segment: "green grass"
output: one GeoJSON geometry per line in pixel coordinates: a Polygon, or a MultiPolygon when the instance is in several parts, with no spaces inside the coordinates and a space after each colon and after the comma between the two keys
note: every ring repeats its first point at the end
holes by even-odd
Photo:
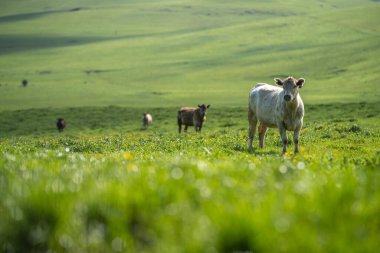
{"type": "MultiPolygon", "coordinates": [[[[309,106],[307,119],[301,135],[301,153],[295,156],[291,150],[285,157],[280,155],[282,147],[277,130],[268,131],[265,149],[248,150],[245,110],[241,108],[228,108],[224,111],[210,108],[207,122],[201,134],[196,134],[193,128],[186,134],[176,134],[175,120],[169,121],[172,109],[155,109],[152,114],[165,115],[146,130],[141,130],[139,121],[120,119],[119,115],[139,115],[139,110],[114,107],[67,111],[72,115],[83,115],[93,111],[92,117],[102,118],[101,125],[91,125],[97,121],[80,126],[78,117],[62,134],[48,127],[37,130],[17,129],[2,137],[0,144],[0,193],[3,199],[0,203],[0,243],[6,251],[22,252],[27,250],[42,251],[53,250],[61,252],[232,252],[240,251],[259,252],[371,252],[379,247],[380,173],[380,130],[378,122],[378,104],[361,103],[357,104],[309,106]],[[338,112],[340,117],[333,117],[338,112]]],[[[29,110],[16,112],[19,116],[28,115],[35,119],[40,115],[56,114],[54,110],[29,110]]],[[[41,117],[37,124],[47,123],[41,117]]],[[[86,123],[88,118],[80,118],[86,123]]]]}
{"type": "Polygon", "coordinates": [[[378,101],[379,93],[376,85],[379,71],[378,22],[379,4],[373,1],[330,1],[307,3],[293,0],[292,4],[275,1],[266,3],[241,0],[237,2],[215,1],[185,3],[181,1],[138,1],[134,2],[116,1],[71,1],[60,4],[43,1],[25,2],[3,1],[0,13],[0,67],[0,110],[8,110],[52,107],[109,106],[148,107],[177,106],[201,102],[221,106],[244,106],[249,89],[257,82],[273,83],[273,77],[285,77],[289,75],[306,78],[306,84],[301,93],[308,104],[347,102],[378,101]],[[26,89],[20,88],[20,81],[26,79],[30,82],[26,89]]]}
{"type": "MultiPolygon", "coordinates": [[[[56,125],[57,118],[63,117],[67,123],[67,127],[62,135],[99,134],[132,133],[143,131],[142,126],[142,115],[145,110],[138,108],[130,108],[113,106],[105,107],[55,108],[33,109],[0,112],[0,137],[21,136],[62,136],[57,131],[56,125]]],[[[321,121],[321,125],[333,125],[339,123],[355,125],[361,122],[362,127],[377,129],[379,124],[379,103],[366,103],[343,104],[334,104],[306,105],[306,111],[304,128],[306,128],[311,124],[317,124],[321,121]]],[[[247,119],[247,107],[226,107],[222,108],[211,105],[205,125],[205,131],[213,131],[234,129],[241,130],[246,130],[248,126],[247,119]]],[[[177,113],[178,107],[163,107],[161,108],[150,108],[149,112],[153,115],[154,123],[147,132],[152,132],[160,134],[177,132],[177,113]]],[[[189,128],[190,133],[195,129],[189,128]]]]}
{"type": "MultiPolygon", "coordinates": [[[[60,251],[109,252],[113,251],[136,252],[191,252],[210,251],[221,252],[244,251],[285,252],[303,251],[322,252],[331,251],[360,252],[370,252],[378,247],[379,223],[378,213],[380,206],[378,193],[379,187],[379,154],[357,160],[333,160],[328,157],[313,160],[303,156],[290,159],[223,151],[219,152],[233,159],[219,159],[217,154],[199,153],[196,159],[179,154],[169,159],[140,160],[121,153],[106,156],[50,151],[34,152],[26,156],[6,154],[2,156],[2,216],[1,223],[2,245],[20,252],[31,249],[45,251],[49,249],[60,251]]],[[[160,154],[160,144],[156,142],[155,154],[160,154]]],[[[186,141],[190,142],[205,144],[192,138],[186,141]]]]}
{"type": "MultiPolygon", "coordinates": [[[[377,85],[379,74],[379,1],[346,0],[305,1],[220,1],[181,1],[177,0],[111,1],[84,0],[76,1],[19,1],[3,0],[0,5],[0,248],[2,252],[304,252],[376,252],[380,247],[380,148],[379,93],[377,85]],[[306,83],[300,92],[307,107],[300,139],[301,153],[294,156],[291,140],[287,155],[281,156],[282,146],[277,129],[269,129],[264,149],[248,150],[247,96],[256,82],[273,83],[273,77],[305,77],[306,83]],[[211,104],[203,131],[197,135],[192,127],[188,133],[177,134],[176,116],[179,106],[194,106],[200,103],[211,104]],[[141,117],[145,110],[153,115],[153,126],[142,130],[141,117]],[[59,134],[54,124],[60,116],[66,120],[68,127],[59,134]],[[23,79],[29,80],[27,87],[20,87],[23,79]]],[[[257,135],[253,145],[258,146],[257,135]]]]}

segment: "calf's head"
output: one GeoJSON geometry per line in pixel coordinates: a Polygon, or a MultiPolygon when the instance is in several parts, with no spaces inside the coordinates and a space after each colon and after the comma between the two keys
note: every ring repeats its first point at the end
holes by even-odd
{"type": "Polygon", "coordinates": [[[276,83],[277,84],[283,86],[284,94],[284,100],[288,102],[293,100],[297,97],[298,93],[298,89],[302,88],[303,85],[305,81],[303,78],[301,78],[297,80],[292,77],[289,77],[284,80],[277,78],[274,79],[276,83]]]}
{"type": "Polygon", "coordinates": [[[206,106],[205,104],[201,104],[203,105],[198,105],[199,113],[202,119],[203,119],[206,114],[207,109],[211,106],[209,105],[206,106]]]}

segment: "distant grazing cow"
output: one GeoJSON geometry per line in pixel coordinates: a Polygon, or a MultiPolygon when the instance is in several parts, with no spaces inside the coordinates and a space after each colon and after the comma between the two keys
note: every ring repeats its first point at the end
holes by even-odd
{"type": "Polygon", "coordinates": [[[66,126],[65,122],[63,118],[58,118],[56,125],[58,129],[59,132],[62,132],[66,126]]]}
{"type": "Polygon", "coordinates": [[[206,112],[210,105],[208,105],[203,104],[197,106],[199,107],[195,108],[185,107],[180,108],[177,115],[178,123],[178,132],[181,133],[181,129],[182,125],[186,125],[185,126],[184,130],[186,133],[188,126],[195,126],[195,130],[200,132],[204,121],[205,121],[206,117],[206,112]]]}
{"type": "Polygon", "coordinates": [[[299,94],[299,90],[303,85],[305,81],[303,78],[297,80],[292,77],[289,77],[284,80],[276,78],[275,83],[283,87],[282,88],[266,84],[259,83],[251,91],[249,97],[248,119],[249,123],[249,148],[252,149],[252,144],[256,128],[257,122],[261,123],[258,125],[259,139],[259,146],[263,148],[265,135],[268,127],[273,128],[278,128],[283,144],[283,154],[285,153],[288,142],[286,132],[286,130],[290,131],[294,131],[293,137],[295,145],[295,153],[299,152],[299,147],[298,145],[300,132],[303,124],[304,108],[303,102],[299,94]]]}
{"type": "Polygon", "coordinates": [[[28,85],[28,82],[25,78],[24,80],[22,80],[21,84],[24,88],[25,87],[28,85]]]}
{"type": "Polygon", "coordinates": [[[146,128],[150,125],[151,125],[153,120],[151,115],[149,113],[145,112],[143,114],[143,127],[146,128]]]}

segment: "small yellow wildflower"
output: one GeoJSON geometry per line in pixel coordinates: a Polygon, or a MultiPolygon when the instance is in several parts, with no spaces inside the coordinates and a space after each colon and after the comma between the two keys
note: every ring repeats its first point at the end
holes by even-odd
{"type": "Polygon", "coordinates": [[[127,152],[123,154],[123,158],[126,160],[132,160],[133,158],[132,154],[128,152],[127,152]]]}

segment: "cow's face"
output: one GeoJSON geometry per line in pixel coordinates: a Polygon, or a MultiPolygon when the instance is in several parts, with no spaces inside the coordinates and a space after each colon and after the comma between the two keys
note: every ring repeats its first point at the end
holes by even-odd
{"type": "Polygon", "coordinates": [[[284,100],[288,102],[291,101],[292,101],[297,97],[298,93],[298,89],[302,87],[305,81],[303,78],[296,80],[292,77],[289,77],[284,80],[284,81],[278,78],[276,78],[274,79],[276,83],[277,84],[283,86],[284,94],[284,100]]]}
{"type": "Polygon", "coordinates": [[[202,118],[206,115],[206,113],[207,109],[211,106],[209,105],[206,106],[205,104],[204,104],[200,105],[198,105],[199,111],[202,118]]]}

